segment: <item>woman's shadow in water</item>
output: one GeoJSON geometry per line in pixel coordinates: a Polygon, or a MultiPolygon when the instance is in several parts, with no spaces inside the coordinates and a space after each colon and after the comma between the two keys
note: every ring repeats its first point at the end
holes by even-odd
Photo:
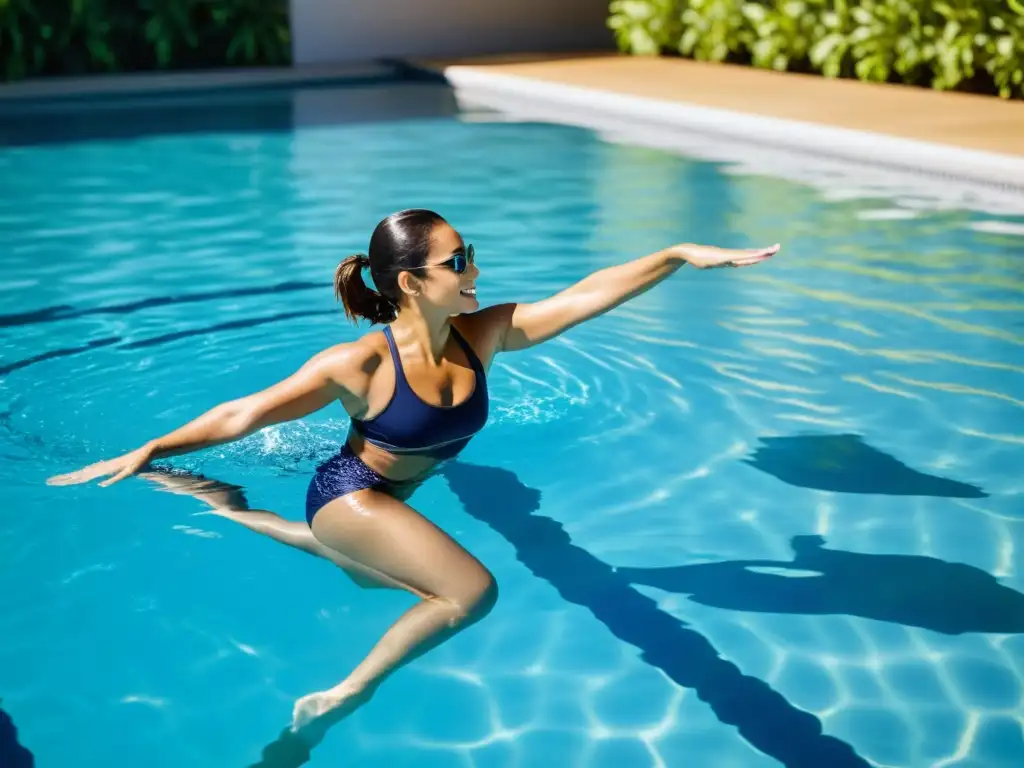
{"type": "MultiPolygon", "coordinates": [[[[635,590],[623,575],[582,548],[575,546],[559,522],[536,513],[540,510],[540,492],[521,483],[512,471],[454,461],[440,472],[470,515],[486,524],[512,544],[519,560],[538,577],[550,582],[565,600],[587,608],[614,636],[640,649],[643,661],[661,670],[679,685],[694,690],[723,723],[733,725],[750,744],[789,768],[867,768],[868,763],[844,742],[822,733],[822,724],[814,715],[799,709],[759,679],[743,675],[735,665],[723,659],[706,638],[659,609],[654,601],[635,590]]],[[[261,761],[248,768],[296,768],[310,759],[310,752],[304,741],[286,728],[278,739],[264,748],[261,761]]]]}
{"type": "Polygon", "coordinates": [[[824,548],[825,540],[817,535],[792,537],[793,561],[754,560],[717,562],[661,568],[618,568],[617,573],[630,582],[687,595],[691,601],[729,610],[810,615],[842,614],[918,627],[946,634],[979,633],[1024,633],[1024,595],[999,583],[993,575],[972,566],[925,556],[864,554],[824,548]]]}
{"type": "Polygon", "coordinates": [[[915,470],[893,456],[867,444],[860,434],[803,434],[760,438],[760,445],[744,463],[794,486],[841,493],[956,498],[984,498],[989,495],[978,486],[915,470]]]}
{"type": "MultiPolygon", "coordinates": [[[[791,561],[737,561],[653,569],[612,567],[573,543],[559,522],[539,514],[541,492],[525,485],[509,470],[455,461],[440,472],[470,515],[489,526],[514,546],[517,557],[536,576],[552,584],[564,599],[588,609],[614,636],[640,649],[642,658],[681,686],[695,690],[722,722],[734,726],[752,746],[790,768],[864,768],[869,764],[847,744],[824,733],[817,717],[794,706],[762,680],[744,675],[735,665],[723,659],[706,638],[657,607],[656,603],[633,588],[638,583],[690,595],[696,602],[737,610],[807,614],[841,613],[932,629],[941,632],[1024,632],[1024,595],[1002,585],[981,569],[922,556],[868,555],[825,549],[821,537],[799,536],[792,539],[796,557],[791,561]],[[756,572],[751,567],[790,571],[790,577],[756,572]]],[[[287,730],[264,751],[263,761],[250,768],[283,768],[300,765],[310,757],[307,747],[287,730]]],[[[928,490],[942,495],[979,497],[978,489],[946,481],[935,484],[910,470],[916,491],[928,490]]],[[[891,471],[874,492],[906,488],[891,471]]],[[[863,457],[863,451],[844,440],[842,446],[863,457]]],[[[815,481],[802,476],[800,485],[815,481]]]]}
{"type": "Polygon", "coordinates": [[[744,675],[734,664],[723,659],[707,639],[677,619],[661,611],[654,601],[635,590],[622,574],[574,543],[559,522],[539,514],[541,492],[522,484],[511,471],[455,461],[441,472],[470,515],[488,525],[515,547],[517,558],[540,578],[549,582],[565,600],[586,608],[616,637],[638,648],[644,661],[659,669],[679,685],[696,691],[699,698],[707,703],[723,723],[733,725],[752,746],[790,768],[843,768],[869,765],[846,742],[823,734],[821,722],[813,715],[794,706],[762,680],[744,675]]]}
{"type": "Polygon", "coordinates": [[[34,768],[35,762],[33,754],[25,747],[19,743],[17,736],[17,730],[9,714],[0,707],[0,768],[34,768]]]}

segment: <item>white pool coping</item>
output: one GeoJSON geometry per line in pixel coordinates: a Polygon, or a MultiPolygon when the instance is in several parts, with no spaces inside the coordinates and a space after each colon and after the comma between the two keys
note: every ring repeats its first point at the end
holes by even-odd
{"type": "Polygon", "coordinates": [[[1024,205],[1024,157],[975,150],[863,131],[618,93],[492,72],[464,65],[448,66],[442,71],[463,104],[491,109],[519,118],[550,120],[612,133],[628,141],[631,134],[647,143],[672,144],[672,132],[680,131],[691,144],[695,134],[722,143],[784,152],[796,160],[811,157],[930,177],[928,184],[942,183],[940,177],[975,187],[987,188],[1005,200],[1008,196],[1024,205]]]}

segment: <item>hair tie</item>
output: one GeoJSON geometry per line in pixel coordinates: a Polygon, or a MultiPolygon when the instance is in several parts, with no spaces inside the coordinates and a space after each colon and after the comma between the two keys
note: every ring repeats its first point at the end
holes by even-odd
{"type": "Polygon", "coordinates": [[[362,269],[367,269],[370,265],[370,261],[368,256],[363,254],[358,254],[356,257],[356,262],[358,266],[362,269]]]}

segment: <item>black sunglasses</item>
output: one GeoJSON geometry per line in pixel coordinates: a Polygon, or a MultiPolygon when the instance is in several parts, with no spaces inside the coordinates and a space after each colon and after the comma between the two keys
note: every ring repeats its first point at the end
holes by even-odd
{"type": "Polygon", "coordinates": [[[469,243],[464,251],[460,251],[456,253],[450,258],[442,262],[436,264],[424,265],[424,268],[445,266],[449,268],[457,274],[462,274],[468,269],[468,265],[473,264],[475,260],[475,251],[473,245],[469,243]]]}

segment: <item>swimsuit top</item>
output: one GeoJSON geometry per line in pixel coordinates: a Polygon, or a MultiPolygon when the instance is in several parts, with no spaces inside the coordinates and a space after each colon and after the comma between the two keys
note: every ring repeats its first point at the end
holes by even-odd
{"type": "Polygon", "coordinates": [[[389,403],[379,414],[368,420],[352,419],[353,428],[369,442],[395,454],[412,453],[430,456],[437,459],[448,459],[459,453],[487,422],[489,403],[486,376],[481,362],[465,339],[452,326],[451,333],[464,352],[475,374],[474,390],[464,402],[451,406],[430,405],[416,395],[406,379],[395,340],[390,327],[385,325],[384,332],[395,367],[395,390],[389,403]]]}

